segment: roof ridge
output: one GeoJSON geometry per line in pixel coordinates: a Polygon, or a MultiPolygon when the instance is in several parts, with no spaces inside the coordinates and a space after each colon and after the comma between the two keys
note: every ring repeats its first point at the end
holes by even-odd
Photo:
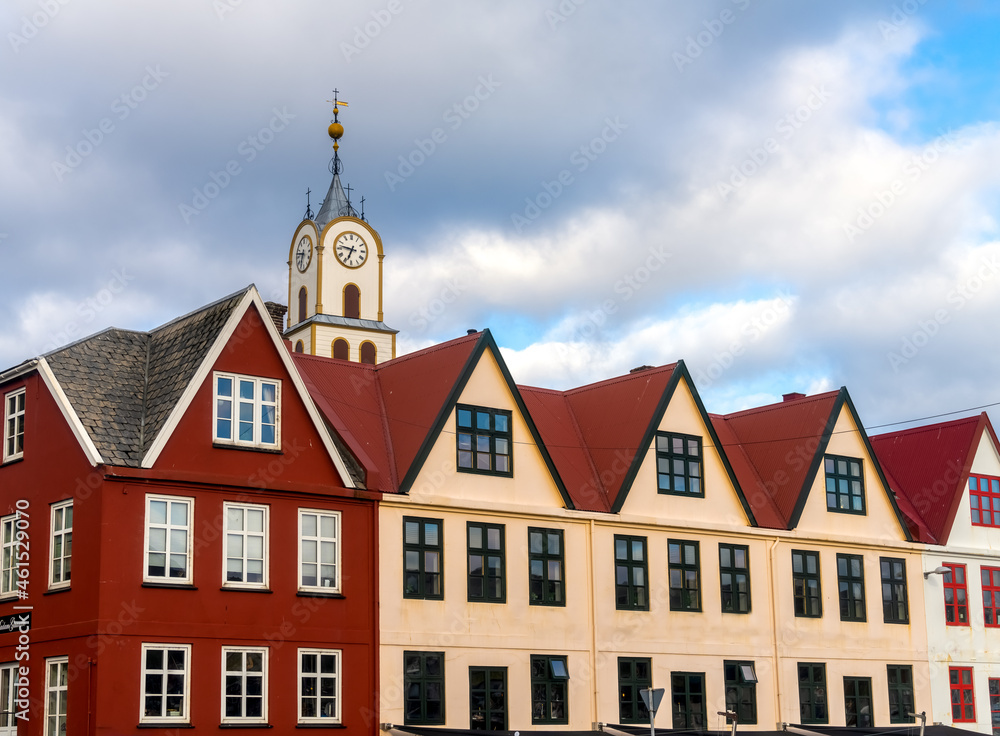
{"type": "Polygon", "coordinates": [[[839,394],[839,389],[804,397],[788,401],[776,402],[758,407],[753,407],[723,415],[719,415],[728,420],[734,417],[739,417],[757,413],[761,413],[785,409],[794,406],[799,406],[807,402],[813,402],[823,399],[827,399],[835,397],[839,394]]]}
{"type": "Polygon", "coordinates": [[[666,372],[668,370],[672,371],[676,369],[679,361],[675,361],[674,363],[657,366],[642,370],[637,373],[630,373],[612,377],[578,387],[571,388],[561,392],[567,396],[582,393],[618,383],[638,379],[649,374],[666,372]]]}
{"type": "Polygon", "coordinates": [[[954,420],[913,427],[907,429],[887,432],[869,436],[869,440],[884,439],[940,430],[946,428],[954,428],[966,423],[978,423],[981,419],[982,413],[967,417],[965,417],[954,420]]]}
{"type": "Polygon", "coordinates": [[[129,334],[140,335],[148,338],[150,333],[143,331],[110,326],[103,329],[56,348],[37,357],[47,358],[53,356],[66,350],[111,332],[120,332],[129,334]]]}
{"type": "Polygon", "coordinates": [[[147,334],[151,335],[186,319],[215,307],[224,302],[246,294],[251,289],[257,289],[252,283],[246,287],[193,310],[187,313],[149,330],[147,334]]]}
{"type": "Polygon", "coordinates": [[[446,342],[433,345],[399,356],[373,366],[378,369],[391,365],[396,365],[407,360],[413,359],[445,349],[452,347],[465,341],[476,341],[481,338],[485,331],[475,333],[458,337],[446,342]]]}
{"type": "Polygon", "coordinates": [[[380,412],[379,422],[381,426],[385,442],[387,453],[387,463],[390,476],[390,488],[396,489],[398,493],[399,481],[399,475],[396,464],[395,448],[389,427],[388,412],[385,404],[380,374],[376,371],[373,371],[373,378],[375,382],[375,392],[379,406],[380,412]]]}

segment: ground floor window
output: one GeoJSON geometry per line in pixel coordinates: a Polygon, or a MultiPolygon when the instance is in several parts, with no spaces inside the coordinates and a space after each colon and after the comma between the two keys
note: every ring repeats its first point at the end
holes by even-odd
{"type": "Polygon", "coordinates": [[[859,677],[844,677],[845,703],[845,726],[866,728],[873,726],[872,710],[871,678],[859,677]]]}
{"type": "Polygon", "coordinates": [[[696,730],[701,730],[706,728],[705,707],[704,673],[674,672],[671,675],[671,689],[673,724],[673,729],[696,730]]]}
{"type": "Polygon", "coordinates": [[[753,663],[749,661],[724,661],[724,676],[726,692],[726,709],[733,712],[737,713],[739,724],[757,724],[756,701],[756,686],[757,680],[753,663]]]}
{"type": "Polygon", "coordinates": [[[973,683],[973,669],[969,667],[951,667],[949,671],[952,711],[952,718],[954,722],[976,722],[973,683]]]}
{"type": "Polygon", "coordinates": [[[532,702],[532,723],[568,724],[567,694],[569,677],[566,656],[557,656],[532,655],[530,667],[532,702]]]}
{"type": "Polygon", "coordinates": [[[405,724],[414,725],[443,725],[445,721],[444,708],[444,652],[429,652],[407,651],[404,655],[405,724]]]}
{"type": "Polygon", "coordinates": [[[67,725],[68,667],[68,657],[46,659],[45,694],[45,736],[65,736],[67,725]]]}
{"type": "Polygon", "coordinates": [[[190,645],[151,644],[142,644],[141,698],[141,721],[171,721],[186,722],[189,717],[189,683],[190,645]]]}
{"type": "Polygon", "coordinates": [[[299,723],[340,723],[340,650],[310,649],[299,649],[299,671],[298,675],[299,723]]]}
{"type": "Polygon", "coordinates": [[[639,692],[651,688],[651,660],[647,658],[629,658],[619,657],[618,661],[619,677],[619,718],[621,723],[649,723],[649,712],[639,692]]]}
{"type": "Polygon", "coordinates": [[[507,703],[506,699],[507,683],[507,667],[470,667],[470,729],[477,730],[502,731],[507,730],[507,703]]]}
{"type": "Polygon", "coordinates": [[[887,665],[887,673],[890,719],[890,723],[914,723],[914,718],[908,714],[915,712],[912,666],[906,665],[887,665]]]}
{"type": "Polygon", "coordinates": [[[16,736],[17,726],[15,699],[17,672],[17,663],[7,663],[0,666],[0,736],[16,736]]]}
{"type": "Polygon", "coordinates": [[[829,718],[828,713],[825,674],[825,663],[798,663],[798,672],[799,697],[800,705],[800,722],[804,724],[819,724],[828,723],[829,718]]]}
{"type": "Polygon", "coordinates": [[[993,736],[1000,736],[1000,679],[994,678],[989,678],[989,690],[991,713],[991,720],[993,736]]]}

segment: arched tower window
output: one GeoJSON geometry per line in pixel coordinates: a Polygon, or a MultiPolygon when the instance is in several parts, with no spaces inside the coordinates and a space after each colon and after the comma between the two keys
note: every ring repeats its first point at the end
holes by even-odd
{"type": "Polygon", "coordinates": [[[355,284],[348,284],[344,289],[344,316],[350,318],[360,318],[360,290],[355,284]]]}
{"type": "Polygon", "coordinates": [[[342,338],[339,338],[333,341],[333,358],[343,360],[349,360],[349,346],[348,341],[342,338]]]}
{"type": "Polygon", "coordinates": [[[373,365],[376,364],[377,352],[376,347],[372,342],[366,341],[360,345],[360,362],[373,365]]]}
{"type": "Polygon", "coordinates": [[[295,344],[295,348],[294,349],[296,353],[304,353],[304,345],[302,340],[298,340],[295,344]]]}
{"type": "Polygon", "coordinates": [[[307,311],[307,290],[305,286],[302,286],[298,293],[298,322],[302,322],[306,319],[307,311]]]}

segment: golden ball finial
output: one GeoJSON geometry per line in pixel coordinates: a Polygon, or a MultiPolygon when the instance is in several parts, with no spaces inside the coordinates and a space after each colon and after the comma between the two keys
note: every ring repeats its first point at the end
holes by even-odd
{"type": "Polygon", "coordinates": [[[328,129],[328,133],[331,138],[335,140],[339,140],[344,134],[344,129],[343,125],[338,122],[333,122],[335,123],[331,123],[328,129]]]}

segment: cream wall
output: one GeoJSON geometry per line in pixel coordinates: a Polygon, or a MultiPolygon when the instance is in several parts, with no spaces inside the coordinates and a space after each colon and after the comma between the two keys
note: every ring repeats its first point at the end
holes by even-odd
{"type": "Polygon", "coordinates": [[[375,345],[377,362],[382,363],[394,357],[394,335],[390,333],[383,333],[316,323],[314,327],[316,342],[316,349],[313,354],[332,358],[334,340],[341,338],[347,340],[349,347],[349,361],[360,362],[360,348],[363,342],[371,342],[375,345]]]}
{"type": "Polygon", "coordinates": [[[319,268],[319,253],[317,249],[319,239],[315,224],[310,220],[304,220],[296,230],[291,243],[289,253],[289,283],[288,310],[286,326],[290,327],[300,322],[298,307],[298,295],[301,287],[305,286],[307,290],[307,317],[315,313],[317,294],[317,276],[319,268]],[[303,236],[309,237],[313,245],[312,258],[305,272],[300,272],[295,264],[295,249],[303,236]]]}
{"type": "Polygon", "coordinates": [[[360,315],[361,319],[380,320],[379,309],[381,248],[377,234],[367,224],[356,218],[337,218],[326,226],[321,236],[323,251],[322,292],[322,314],[343,315],[343,289],[346,284],[353,283],[360,288],[360,315]],[[347,268],[336,259],[335,244],[337,238],[347,232],[353,232],[362,238],[367,246],[367,260],[358,268],[347,268]]]}

